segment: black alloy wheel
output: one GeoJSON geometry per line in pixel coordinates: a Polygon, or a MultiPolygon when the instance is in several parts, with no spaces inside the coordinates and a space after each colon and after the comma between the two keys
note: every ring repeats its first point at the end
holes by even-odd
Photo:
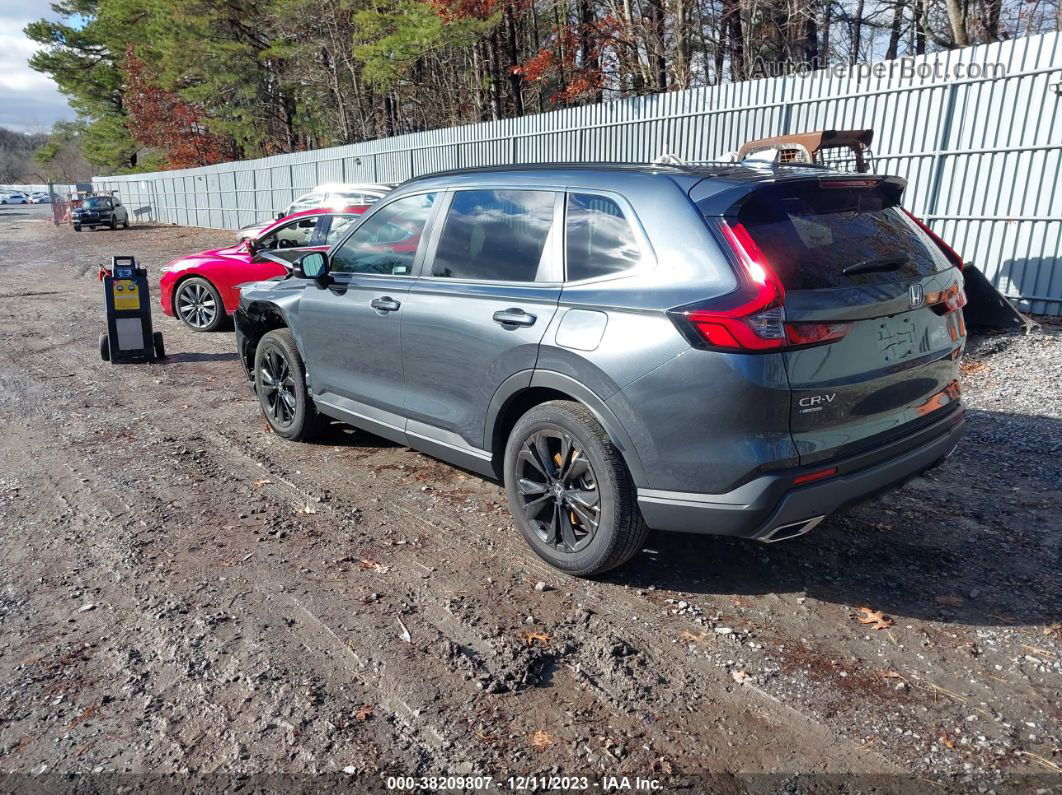
{"type": "Polygon", "coordinates": [[[517,458],[517,488],[521,501],[523,514],[542,542],[560,553],[574,553],[582,550],[592,541],[600,522],[600,497],[593,469],[586,455],[572,436],[560,430],[538,430],[525,440],[517,458]]]}
{"type": "Polygon", "coordinates": [[[284,353],[279,347],[272,346],[264,352],[258,375],[260,393],[268,416],[273,426],[282,429],[290,428],[295,419],[297,403],[295,384],[291,365],[284,353]]]}
{"type": "Polygon", "coordinates": [[[265,418],[274,433],[283,438],[294,441],[306,441],[319,435],[329,424],[328,418],[319,413],[307,387],[306,372],[302,356],[289,329],[283,328],[267,332],[258,343],[254,356],[254,376],[255,390],[265,418]]]}
{"type": "Polygon", "coordinates": [[[503,475],[508,501],[518,529],[534,552],[554,567],[577,576],[593,576],[614,568],[631,559],[642,547],[649,531],[637,507],[637,490],[621,454],[592,411],[575,401],[556,400],[536,405],[519,418],[510,431],[503,458],[503,475]]]}

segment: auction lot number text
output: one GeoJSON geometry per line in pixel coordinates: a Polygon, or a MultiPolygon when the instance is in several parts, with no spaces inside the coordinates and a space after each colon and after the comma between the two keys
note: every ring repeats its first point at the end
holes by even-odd
{"type": "Polygon", "coordinates": [[[624,776],[606,776],[598,781],[586,776],[512,776],[497,781],[493,776],[449,776],[387,776],[386,787],[390,790],[429,790],[436,791],[459,790],[481,791],[491,789],[500,789],[512,791],[576,791],[594,789],[609,791],[655,791],[661,789],[662,783],[653,779],[631,778],[624,776]]]}

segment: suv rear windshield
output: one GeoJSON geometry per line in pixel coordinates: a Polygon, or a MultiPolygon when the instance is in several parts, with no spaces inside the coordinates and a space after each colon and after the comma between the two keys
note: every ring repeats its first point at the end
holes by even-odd
{"type": "Polygon", "coordinates": [[[771,185],[758,190],[741,205],[737,218],[763,252],[767,262],[787,290],[805,290],[855,286],[922,277],[946,269],[949,265],[935,247],[897,205],[895,191],[884,187],[823,187],[817,182],[771,185]],[[845,275],[842,270],[861,263],[868,265],[861,272],[845,275]]]}

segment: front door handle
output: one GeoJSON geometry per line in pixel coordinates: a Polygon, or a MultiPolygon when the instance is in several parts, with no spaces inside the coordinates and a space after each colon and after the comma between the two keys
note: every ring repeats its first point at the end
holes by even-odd
{"type": "Polygon", "coordinates": [[[385,312],[390,312],[397,311],[400,307],[400,302],[387,296],[373,299],[370,303],[370,306],[374,309],[385,312]]]}
{"type": "Polygon", "coordinates": [[[504,326],[531,326],[536,322],[537,317],[519,308],[508,308],[510,309],[500,310],[493,314],[493,320],[498,323],[504,326]]]}

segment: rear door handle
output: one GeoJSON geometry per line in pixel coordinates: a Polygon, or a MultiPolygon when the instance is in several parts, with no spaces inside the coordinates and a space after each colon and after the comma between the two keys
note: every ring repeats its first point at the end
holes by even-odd
{"type": "Polygon", "coordinates": [[[510,326],[531,326],[536,322],[537,317],[519,308],[508,308],[510,309],[500,310],[493,314],[493,320],[501,325],[510,326]]]}
{"type": "Polygon", "coordinates": [[[370,303],[370,306],[374,309],[385,312],[390,312],[397,311],[400,307],[400,302],[387,296],[373,299],[370,303]]]}

